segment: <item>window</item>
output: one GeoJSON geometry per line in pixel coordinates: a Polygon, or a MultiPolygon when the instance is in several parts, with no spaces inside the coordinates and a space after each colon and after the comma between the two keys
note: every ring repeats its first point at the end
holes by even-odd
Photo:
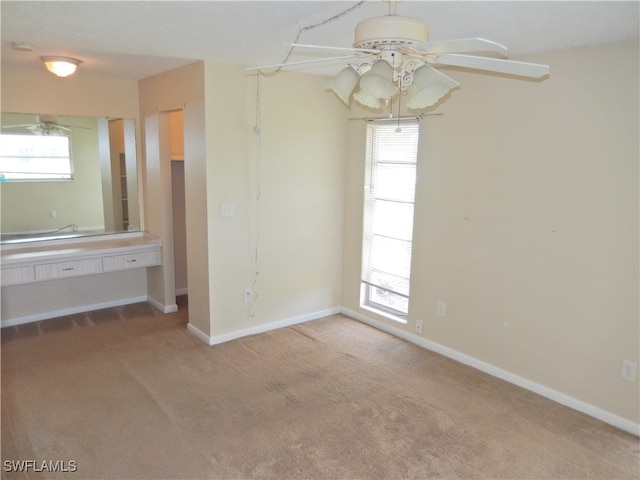
{"type": "Polygon", "coordinates": [[[365,181],[361,305],[390,315],[395,319],[406,322],[410,287],[410,277],[417,152],[419,132],[418,123],[404,124],[399,132],[396,124],[371,124],[367,126],[366,166],[365,181]]]}
{"type": "Polygon", "coordinates": [[[70,141],[68,136],[42,136],[11,134],[1,134],[0,139],[0,181],[40,181],[73,180],[71,164],[70,141]]]}

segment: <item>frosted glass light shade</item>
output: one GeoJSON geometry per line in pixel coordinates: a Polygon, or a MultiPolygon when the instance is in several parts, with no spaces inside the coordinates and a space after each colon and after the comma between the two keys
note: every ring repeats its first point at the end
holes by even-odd
{"type": "Polygon", "coordinates": [[[41,58],[47,69],[59,77],[66,77],[74,73],[81,61],[77,59],[67,57],[47,56],[41,58]]]}
{"type": "Polygon", "coordinates": [[[414,109],[426,108],[435,104],[452,89],[460,85],[450,78],[427,65],[423,65],[414,71],[412,84],[407,89],[408,95],[407,108],[414,109]]]}
{"type": "Polygon", "coordinates": [[[358,83],[359,79],[358,73],[352,67],[346,67],[335,77],[328,82],[328,87],[336,93],[345,104],[349,105],[350,96],[358,83]]]}
{"type": "Polygon", "coordinates": [[[378,109],[382,108],[382,105],[378,98],[374,97],[364,90],[360,88],[353,96],[354,100],[355,100],[362,105],[374,109],[378,109]]]}
{"type": "Polygon", "coordinates": [[[373,97],[380,99],[387,99],[392,97],[397,91],[396,87],[393,83],[393,69],[387,61],[383,60],[379,60],[373,64],[370,70],[361,77],[360,82],[360,88],[373,97]]]}

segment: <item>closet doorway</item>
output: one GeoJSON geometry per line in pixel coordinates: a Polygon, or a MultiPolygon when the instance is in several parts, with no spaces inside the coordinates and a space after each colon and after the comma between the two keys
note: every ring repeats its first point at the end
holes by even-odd
{"type": "Polygon", "coordinates": [[[185,191],[184,152],[184,139],[183,110],[169,112],[170,140],[171,172],[172,196],[173,225],[174,263],[175,285],[175,296],[187,295],[188,291],[187,270],[187,261],[185,191]]]}

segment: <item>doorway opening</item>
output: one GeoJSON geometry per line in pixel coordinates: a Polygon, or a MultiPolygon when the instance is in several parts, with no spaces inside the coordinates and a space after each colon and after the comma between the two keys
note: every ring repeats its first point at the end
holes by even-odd
{"type": "Polygon", "coordinates": [[[174,266],[175,284],[175,296],[183,296],[188,294],[187,269],[186,219],[185,197],[184,146],[184,135],[183,114],[182,110],[168,112],[169,118],[170,150],[173,223],[174,266]]]}

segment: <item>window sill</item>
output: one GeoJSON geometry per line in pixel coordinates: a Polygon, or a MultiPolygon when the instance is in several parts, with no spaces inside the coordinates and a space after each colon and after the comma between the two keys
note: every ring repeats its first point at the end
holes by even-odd
{"type": "Polygon", "coordinates": [[[367,311],[378,315],[385,318],[401,324],[406,325],[408,324],[408,320],[406,317],[402,317],[394,315],[367,305],[359,305],[362,309],[367,311]]]}

